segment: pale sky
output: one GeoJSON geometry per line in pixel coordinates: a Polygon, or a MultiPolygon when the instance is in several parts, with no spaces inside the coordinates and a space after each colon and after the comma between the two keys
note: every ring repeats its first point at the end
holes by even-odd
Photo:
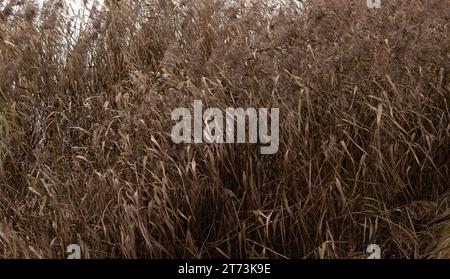
{"type": "MultiPolygon", "coordinates": [[[[99,7],[103,4],[104,0],[86,0],[87,4],[85,9],[83,5],[83,0],[65,0],[65,2],[67,5],[69,9],[69,11],[72,11],[73,13],[82,12],[83,14],[87,14],[92,6],[94,2],[97,2],[99,7]]],[[[45,1],[43,0],[36,0],[35,2],[42,5],[42,3],[45,1]]]]}

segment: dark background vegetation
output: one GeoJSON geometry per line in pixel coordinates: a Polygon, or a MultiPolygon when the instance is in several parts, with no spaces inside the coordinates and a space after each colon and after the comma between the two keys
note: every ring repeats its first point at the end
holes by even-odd
{"type": "Polygon", "coordinates": [[[72,19],[62,1],[46,1],[42,9],[27,1],[2,1],[0,17],[0,258],[63,258],[67,244],[80,244],[84,258],[364,258],[367,245],[375,243],[381,246],[383,258],[413,258],[450,257],[450,231],[449,191],[450,173],[450,0],[383,1],[380,9],[368,10],[365,0],[334,0],[284,1],[277,7],[265,1],[199,0],[172,2],[168,0],[109,1],[106,6],[89,8],[88,20],[82,26],[72,19]],[[191,107],[194,99],[201,99],[206,107],[280,107],[280,149],[276,155],[260,155],[258,145],[177,145],[171,142],[171,111],[177,107],[191,107]]]}

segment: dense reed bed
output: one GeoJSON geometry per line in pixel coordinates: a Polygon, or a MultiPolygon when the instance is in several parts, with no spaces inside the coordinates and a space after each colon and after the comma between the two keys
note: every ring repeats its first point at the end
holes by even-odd
{"type": "Polygon", "coordinates": [[[66,258],[66,245],[80,244],[83,258],[362,258],[368,244],[380,244],[383,258],[415,258],[450,257],[450,227],[450,8],[450,0],[383,1],[380,9],[368,9],[365,0],[332,0],[280,1],[184,0],[178,2],[141,0],[108,1],[103,5],[88,3],[81,9],[87,16],[74,16],[62,1],[45,1],[43,7],[27,1],[2,1],[0,11],[0,258],[66,258]],[[206,107],[280,107],[280,148],[275,155],[261,155],[255,144],[173,144],[170,135],[173,124],[170,111],[178,107],[191,107],[194,100],[202,100],[206,107]]]}

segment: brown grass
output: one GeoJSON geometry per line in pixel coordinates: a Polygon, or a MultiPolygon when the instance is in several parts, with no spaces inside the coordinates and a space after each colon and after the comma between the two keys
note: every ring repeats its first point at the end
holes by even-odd
{"type": "Polygon", "coordinates": [[[449,256],[448,235],[442,235],[449,222],[450,142],[450,0],[384,0],[380,10],[368,10],[364,0],[325,0],[284,2],[277,8],[262,1],[193,0],[180,2],[140,0],[109,1],[108,7],[91,8],[89,21],[84,25],[77,24],[60,1],[47,1],[42,9],[23,1],[2,1],[0,17],[0,258],[66,258],[65,247],[72,243],[80,244],[84,258],[362,258],[368,244],[380,244],[383,258],[424,258],[449,256]],[[219,107],[280,107],[280,150],[274,155],[260,155],[257,145],[174,145],[170,138],[172,108],[191,107],[193,99],[202,99],[205,105],[219,107]]]}

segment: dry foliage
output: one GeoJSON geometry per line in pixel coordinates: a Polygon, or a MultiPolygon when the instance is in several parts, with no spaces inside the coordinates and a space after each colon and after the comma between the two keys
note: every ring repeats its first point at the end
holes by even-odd
{"type": "Polygon", "coordinates": [[[450,137],[450,0],[382,1],[382,9],[368,10],[365,0],[328,0],[286,1],[274,6],[271,1],[185,0],[179,2],[142,0],[109,1],[107,6],[85,6],[88,17],[83,23],[69,12],[63,1],[47,0],[43,7],[24,1],[2,1],[0,12],[0,258],[62,258],[68,244],[79,243],[84,258],[353,258],[364,257],[367,244],[378,243],[385,258],[413,258],[444,257],[449,255],[448,235],[441,235],[449,228],[450,137]],[[280,151],[274,155],[260,155],[258,146],[250,144],[233,145],[173,144],[169,135],[174,122],[169,115],[175,107],[191,107],[193,99],[201,99],[205,105],[217,107],[280,107],[280,151]]]}

